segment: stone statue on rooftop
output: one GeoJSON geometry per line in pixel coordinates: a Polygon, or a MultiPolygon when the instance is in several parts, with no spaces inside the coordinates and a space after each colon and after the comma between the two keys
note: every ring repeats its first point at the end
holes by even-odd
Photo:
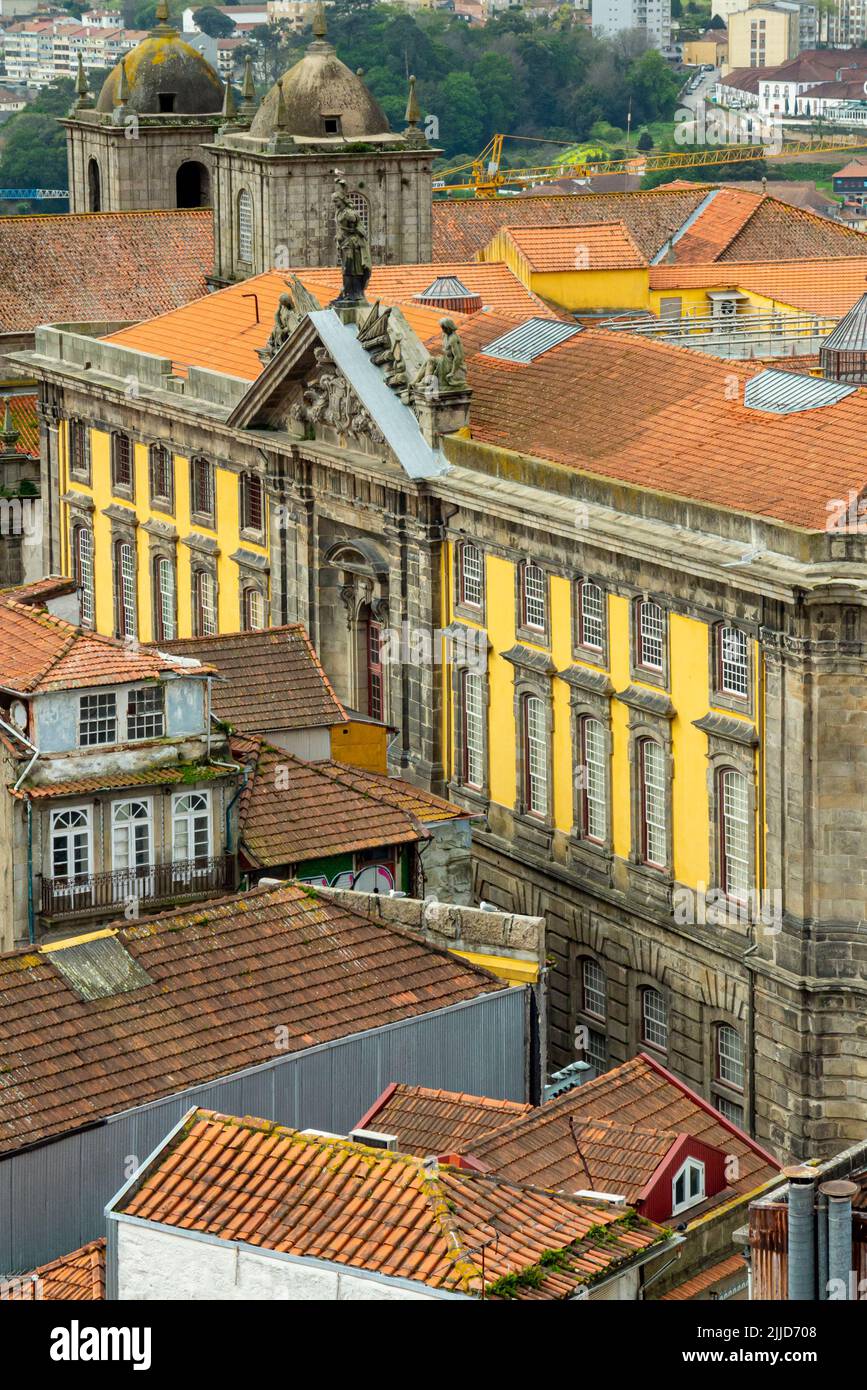
{"type": "Polygon", "coordinates": [[[338,264],[342,267],[343,282],[339,303],[353,304],[365,302],[364,293],[371,274],[371,261],[368,237],[358,212],[350,203],[345,182],[341,177],[335,180],[335,191],[331,197],[335,220],[338,264]]]}
{"type": "Polygon", "coordinates": [[[297,323],[297,316],[291,295],[287,292],[280,294],[272,331],[267,341],[266,347],[269,357],[274,356],[288,339],[297,323]]]}

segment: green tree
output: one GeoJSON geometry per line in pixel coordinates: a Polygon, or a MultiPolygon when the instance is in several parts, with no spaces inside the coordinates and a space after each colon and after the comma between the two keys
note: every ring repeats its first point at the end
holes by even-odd
{"type": "MultiPolygon", "coordinates": [[[[26,109],[12,115],[3,127],[3,149],[0,158],[0,187],[66,187],[68,176],[65,131],[56,118],[69,112],[75,98],[75,82],[63,77],[43,89],[26,109]]],[[[28,209],[43,212],[65,210],[66,202],[59,200],[33,200],[28,209]]],[[[99,91],[108,72],[99,71],[88,76],[92,91],[99,91]]]]}
{"type": "Polygon", "coordinates": [[[486,112],[474,78],[467,72],[452,72],[441,85],[441,109],[433,112],[439,119],[440,139],[447,152],[469,149],[477,151],[484,142],[486,112]]]}
{"type": "Polygon", "coordinates": [[[643,152],[651,150],[654,145],[653,138],[649,131],[643,130],[639,135],[637,143],[638,150],[643,152]]]}
{"type": "Polygon", "coordinates": [[[202,33],[214,38],[223,38],[228,37],[235,31],[235,21],[223,14],[216,6],[207,5],[193,11],[193,19],[202,33]]]}

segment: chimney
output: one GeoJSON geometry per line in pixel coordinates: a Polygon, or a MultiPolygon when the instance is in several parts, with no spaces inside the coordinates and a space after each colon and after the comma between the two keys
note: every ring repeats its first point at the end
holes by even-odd
{"type": "Polygon", "coordinates": [[[820,1194],[827,1199],[827,1240],[828,1258],[827,1281],[825,1289],[820,1291],[820,1295],[828,1299],[830,1289],[834,1290],[833,1298],[848,1300],[850,1296],[850,1279],[852,1268],[852,1200],[859,1190],[855,1183],[845,1180],[831,1180],[820,1185],[820,1194]]]}
{"type": "Polygon", "coordinates": [[[784,1175],[788,1180],[788,1300],[793,1301],[816,1301],[816,1265],[814,1208],[815,1188],[814,1172],[809,1168],[799,1166],[783,1169],[784,1175]]]}

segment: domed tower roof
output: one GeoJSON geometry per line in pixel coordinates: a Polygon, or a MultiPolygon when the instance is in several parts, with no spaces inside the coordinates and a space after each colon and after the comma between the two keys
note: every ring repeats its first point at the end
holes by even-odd
{"type": "Polygon", "coordinates": [[[355,139],[388,133],[390,126],[386,116],[361,79],[339,60],[332,45],[325,40],[326,26],[323,5],[317,2],[313,23],[314,38],[303,58],[284,74],[264,98],[250,128],[250,134],[266,138],[277,132],[294,136],[355,139]]]}
{"type": "Polygon", "coordinates": [[[168,21],[168,4],[161,0],[157,8],[157,24],[147,37],[126,55],[110,72],[103,85],[95,108],[100,112],[112,112],[120,103],[128,110],[143,115],[172,114],[187,115],[217,113],[222,109],[223,86],[216,72],[199,52],[181,39],[178,32],[168,21]]]}

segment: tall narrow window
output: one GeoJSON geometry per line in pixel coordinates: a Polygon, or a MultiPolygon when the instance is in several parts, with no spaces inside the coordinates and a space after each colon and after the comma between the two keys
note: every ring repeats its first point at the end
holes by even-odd
{"type": "Polygon", "coordinates": [[[739,1032],[729,1024],[720,1024],[716,1030],[716,1074],[717,1080],[739,1091],[743,1091],[745,1073],[743,1044],[739,1032]]]}
{"type": "Polygon", "coordinates": [[[136,587],[136,561],[134,544],[128,541],[117,541],[115,548],[115,568],[117,623],[118,636],[122,638],[131,638],[137,636],[136,587]]]}
{"type": "Polygon", "coordinates": [[[604,642],[604,595],[601,587],[587,579],[578,584],[578,639],[579,645],[594,651],[602,651],[604,642]]]}
{"type": "Polygon", "coordinates": [[[481,551],[474,545],[465,541],[460,548],[460,598],[462,603],[475,608],[482,607],[483,591],[483,559],[481,551]]]}
{"type": "Polygon", "coordinates": [[[155,566],[155,633],[158,641],[171,641],[177,637],[176,611],[176,584],[174,563],[166,557],[158,557],[155,566]]]}
{"type": "Polygon", "coordinates": [[[132,486],[132,451],[130,439],[126,434],[116,433],[112,435],[112,478],[114,487],[130,490],[132,486]]]}
{"type": "Polygon", "coordinates": [[[605,973],[601,965],[595,959],[587,957],[582,962],[582,1006],[584,1012],[600,1019],[605,1019],[607,1011],[607,997],[605,973]]]}
{"type": "Polygon", "coordinates": [[[638,664],[648,670],[663,671],[664,643],[664,616],[661,607],[653,601],[644,601],[639,604],[638,613],[638,664]]]}
{"type": "Polygon", "coordinates": [[[484,707],[482,679],[478,674],[466,670],[462,675],[463,749],[463,779],[470,787],[481,788],[484,784],[484,707]]]}
{"type": "Polygon", "coordinates": [[[218,632],[217,590],[215,577],[208,571],[198,570],[195,577],[196,598],[197,636],[215,636],[218,632]]]}
{"type": "Polygon", "coordinates": [[[381,625],[371,618],[367,620],[366,631],[368,702],[368,714],[373,719],[382,721],[384,712],[383,689],[382,637],[381,625]]]}
{"type": "Polygon", "coordinates": [[[170,504],[173,496],[172,475],[172,455],[166,447],[161,445],[152,445],[149,454],[151,495],[153,499],[165,502],[170,504]]]}
{"type": "Polygon", "coordinates": [[[95,620],[95,602],[93,556],[93,541],[92,534],[88,526],[80,524],[73,528],[73,555],[74,577],[80,596],[80,619],[83,627],[93,628],[95,620]]]}
{"type": "Polygon", "coordinates": [[[71,471],[81,477],[87,477],[89,473],[89,462],[88,431],[86,426],[80,419],[69,419],[69,444],[70,466],[71,471]]]}
{"type": "Polygon", "coordinates": [[[208,859],[210,846],[210,802],[207,792],[197,792],[188,794],[178,794],[173,797],[172,818],[172,857],[175,862],[192,862],[200,864],[208,859]]]}
{"type": "Polygon", "coordinates": [[[192,459],[191,471],[192,511],[205,520],[213,520],[214,514],[214,484],[213,467],[210,461],[206,458],[199,456],[192,459]]]}
{"type": "Polygon", "coordinates": [[[240,193],[238,199],[238,256],[240,261],[248,265],[252,265],[253,255],[253,205],[252,198],[248,190],[244,189],[240,193]]]}
{"type": "Polygon", "coordinates": [[[725,769],[719,773],[719,795],[721,885],[727,896],[738,902],[746,902],[749,892],[749,857],[750,841],[749,794],[747,777],[732,769],[725,769]]]}
{"type": "Polygon", "coordinates": [[[51,812],[51,835],[52,877],[69,882],[85,878],[91,873],[91,844],[89,811],[84,808],[70,808],[51,812]]]}
{"type": "Polygon", "coordinates": [[[128,800],[114,803],[112,810],[112,865],[114,870],[140,870],[153,863],[152,826],[150,802],[146,800],[128,800]]]}
{"type": "Polygon", "coordinates": [[[244,592],[244,621],[245,629],[249,631],[263,630],[265,626],[265,602],[261,591],[255,587],[248,587],[244,592]]]}
{"type": "Polygon", "coordinates": [[[641,1041],[663,1051],[668,1051],[668,1017],[666,1004],[661,992],[649,987],[641,990],[641,1041]]]}
{"type": "Polygon", "coordinates": [[[718,681],[720,690],[724,693],[746,699],[749,689],[749,669],[748,640],[746,634],[736,628],[725,626],[718,628],[718,681]]]}
{"type": "Polygon", "coordinates": [[[601,722],[589,716],[582,718],[580,725],[583,815],[583,832],[586,838],[599,843],[604,843],[607,837],[607,786],[605,748],[605,733],[601,722]]]}
{"type": "Polygon", "coordinates": [[[240,501],[241,523],[242,529],[261,533],[263,522],[263,498],[262,481],[257,475],[250,473],[242,473],[240,480],[240,501]]]}
{"type": "Polygon", "coordinates": [[[538,696],[526,696],[524,703],[524,755],[527,810],[532,814],[545,817],[548,811],[548,785],[547,738],[544,703],[538,696]]]}
{"type": "Polygon", "coordinates": [[[662,746],[649,739],[644,739],[640,745],[640,796],[642,855],[644,862],[655,867],[664,867],[667,862],[667,821],[665,775],[665,755],[662,746]]]}
{"type": "Polygon", "coordinates": [[[521,568],[522,620],[524,626],[532,630],[544,631],[546,627],[546,583],[544,571],[536,564],[526,563],[521,568]]]}

